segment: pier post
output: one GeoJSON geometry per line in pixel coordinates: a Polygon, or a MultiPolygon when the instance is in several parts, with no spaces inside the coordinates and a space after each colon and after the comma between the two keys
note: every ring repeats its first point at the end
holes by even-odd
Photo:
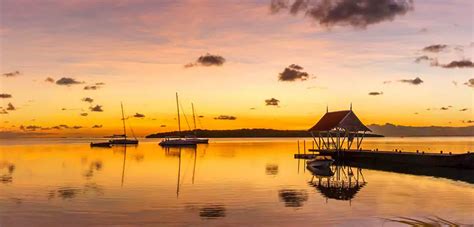
{"type": "Polygon", "coordinates": [[[297,140],[298,154],[300,153],[300,149],[299,140],[297,140]]]}
{"type": "Polygon", "coordinates": [[[306,145],[306,140],[303,140],[303,144],[304,154],[306,154],[306,148],[305,143],[306,145]]]}

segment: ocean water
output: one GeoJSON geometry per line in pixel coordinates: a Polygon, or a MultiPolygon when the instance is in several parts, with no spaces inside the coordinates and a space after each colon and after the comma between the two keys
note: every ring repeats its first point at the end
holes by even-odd
{"type": "MultiPolygon", "coordinates": [[[[394,172],[379,169],[342,166],[332,166],[329,172],[312,172],[306,168],[304,160],[297,160],[292,157],[297,151],[297,139],[302,150],[304,138],[262,139],[211,139],[210,144],[200,145],[196,148],[160,148],[157,139],[142,139],[138,146],[119,146],[111,148],[91,148],[88,144],[92,139],[54,139],[0,140],[0,226],[35,226],[138,225],[200,225],[239,226],[259,225],[310,226],[344,225],[353,226],[400,226],[403,221],[412,220],[428,223],[453,223],[470,225],[474,223],[474,170],[437,170],[430,174],[407,170],[394,172]]],[[[362,146],[367,149],[439,152],[463,153],[474,150],[474,137],[429,137],[425,138],[367,138],[362,146]]],[[[306,149],[313,146],[307,137],[306,149]]]]}

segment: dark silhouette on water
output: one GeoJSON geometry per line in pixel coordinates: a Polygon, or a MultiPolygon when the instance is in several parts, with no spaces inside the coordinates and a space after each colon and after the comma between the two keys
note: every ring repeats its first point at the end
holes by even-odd
{"type": "Polygon", "coordinates": [[[364,179],[361,168],[357,168],[355,174],[350,166],[335,165],[330,167],[316,168],[308,167],[308,169],[313,175],[311,179],[308,184],[318,190],[326,199],[330,199],[350,201],[355,198],[356,194],[368,183],[364,179]]]}
{"type": "MultiPolygon", "coordinates": [[[[182,137],[181,129],[180,112],[180,108],[178,96],[178,93],[176,93],[176,99],[177,113],[178,127],[178,131],[176,134],[167,136],[162,140],[159,143],[160,146],[167,147],[173,147],[196,146],[196,144],[200,143],[198,138],[194,136],[188,139],[187,137],[182,137]]],[[[187,123],[187,119],[185,117],[186,121],[187,123]]],[[[207,139],[205,142],[207,143],[207,139]]]]}
{"type": "Polygon", "coordinates": [[[279,166],[276,164],[267,164],[265,169],[266,175],[277,175],[279,171],[279,166]]]}
{"type": "Polygon", "coordinates": [[[279,191],[279,193],[280,201],[284,202],[286,208],[287,207],[291,207],[295,208],[302,207],[304,204],[308,199],[308,194],[306,190],[302,189],[299,190],[295,189],[283,189],[279,191]]]}
{"type": "MultiPolygon", "coordinates": [[[[123,135],[115,135],[112,137],[117,137],[120,139],[113,139],[109,140],[110,144],[114,145],[116,144],[120,144],[124,145],[127,144],[138,144],[138,141],[134,135],[135,138],[133,139],[127,139],[126,127],[125,120],[126,120],[123,107],[123,104],[121,103],[122,116],[123,128],[123,135]]],[[[132,134],[134,134],[133,132],[133,128],[132,130],[132,134]]]]}
{"type": "Polygon", "coordinates": [[[359,162],[344,162],[345,165],[347,165],[360,168],[378,170],[390,172],[423,176],[428,176],[440,178],[444,178],[452,180],[465,182],[467,183],[474,184],[474,169],[461,169],[442,167],[426,167],[414,165],[408,165],[393,163],[362,162],[358,161],[359,162]]]}
{"type": "Polygon", "coordinates": [[[223,205],[215,204],[210,204],[212,205],[207,205],[200,208],[199,216],[202,218],[208,219],[212,219],[224,217],[226,216],[226,209],[223,205]]]}

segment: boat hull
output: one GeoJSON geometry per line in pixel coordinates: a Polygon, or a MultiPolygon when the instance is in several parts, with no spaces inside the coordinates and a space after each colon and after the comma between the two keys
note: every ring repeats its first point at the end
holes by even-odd
{"type": "Polygon", "coordinates": [[[182,146],[196,146],[197,144],[196,142],[191,140],[177,139],[167,139],[169,140],[164,140],[159,143],[160,146],[168,147],[177,146],[175,147],[182,146]]]}
{"type": "Polygon", "coordinates": [[[111,143],[109,142],[95,142],[97,143],[91,142],[90,145],[92,147],[105,147],[109,148],[111,147],[111,143]]]}
{"type": "Polygon", "coordinates": [[[309,160],[311,161],[307,161],[307,166],[315,168],[327,168],[335,161],[333,160],[309,160]]]}
{"type": "Polygon", "coordinates": [[[373,151],[339,151],[339,152],[332,150],[317,150],[322,155],[328,155],[337,160],[354,162],[369,163],[373,164],[378,163],[387,163],[408,165],[430,167],[446,167],[457,168],[474,169],[474,153],[456,154],[442,154],[426,153],[404,152],[373,151]]]}
{"type": "Polygon", "coordinates": [[[189,138],[185,140],[189,140],[197,144],[208,144],[209,139],[195,138],[189,138]]]}
{"type": "Polygon", "coordinates": [[[138,144],[138,140],[121,139],[120,139],[116,139],[118,140],[109,140],[110,144],[115,145],[134,144],[138,144]]]}

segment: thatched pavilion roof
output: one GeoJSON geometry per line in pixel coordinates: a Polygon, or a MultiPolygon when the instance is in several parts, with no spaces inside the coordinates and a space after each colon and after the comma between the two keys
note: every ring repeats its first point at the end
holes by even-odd
{"type": "Polygon", "coordinates": [[[313,132],[328,131],[332,130],[336,128],[342,128],[350,132],[368,131],[372,131],[362,123],[355,114],[352,110],[346,110],[344,111],[328,112],[311,128],[308,130],[313,132]]]}

